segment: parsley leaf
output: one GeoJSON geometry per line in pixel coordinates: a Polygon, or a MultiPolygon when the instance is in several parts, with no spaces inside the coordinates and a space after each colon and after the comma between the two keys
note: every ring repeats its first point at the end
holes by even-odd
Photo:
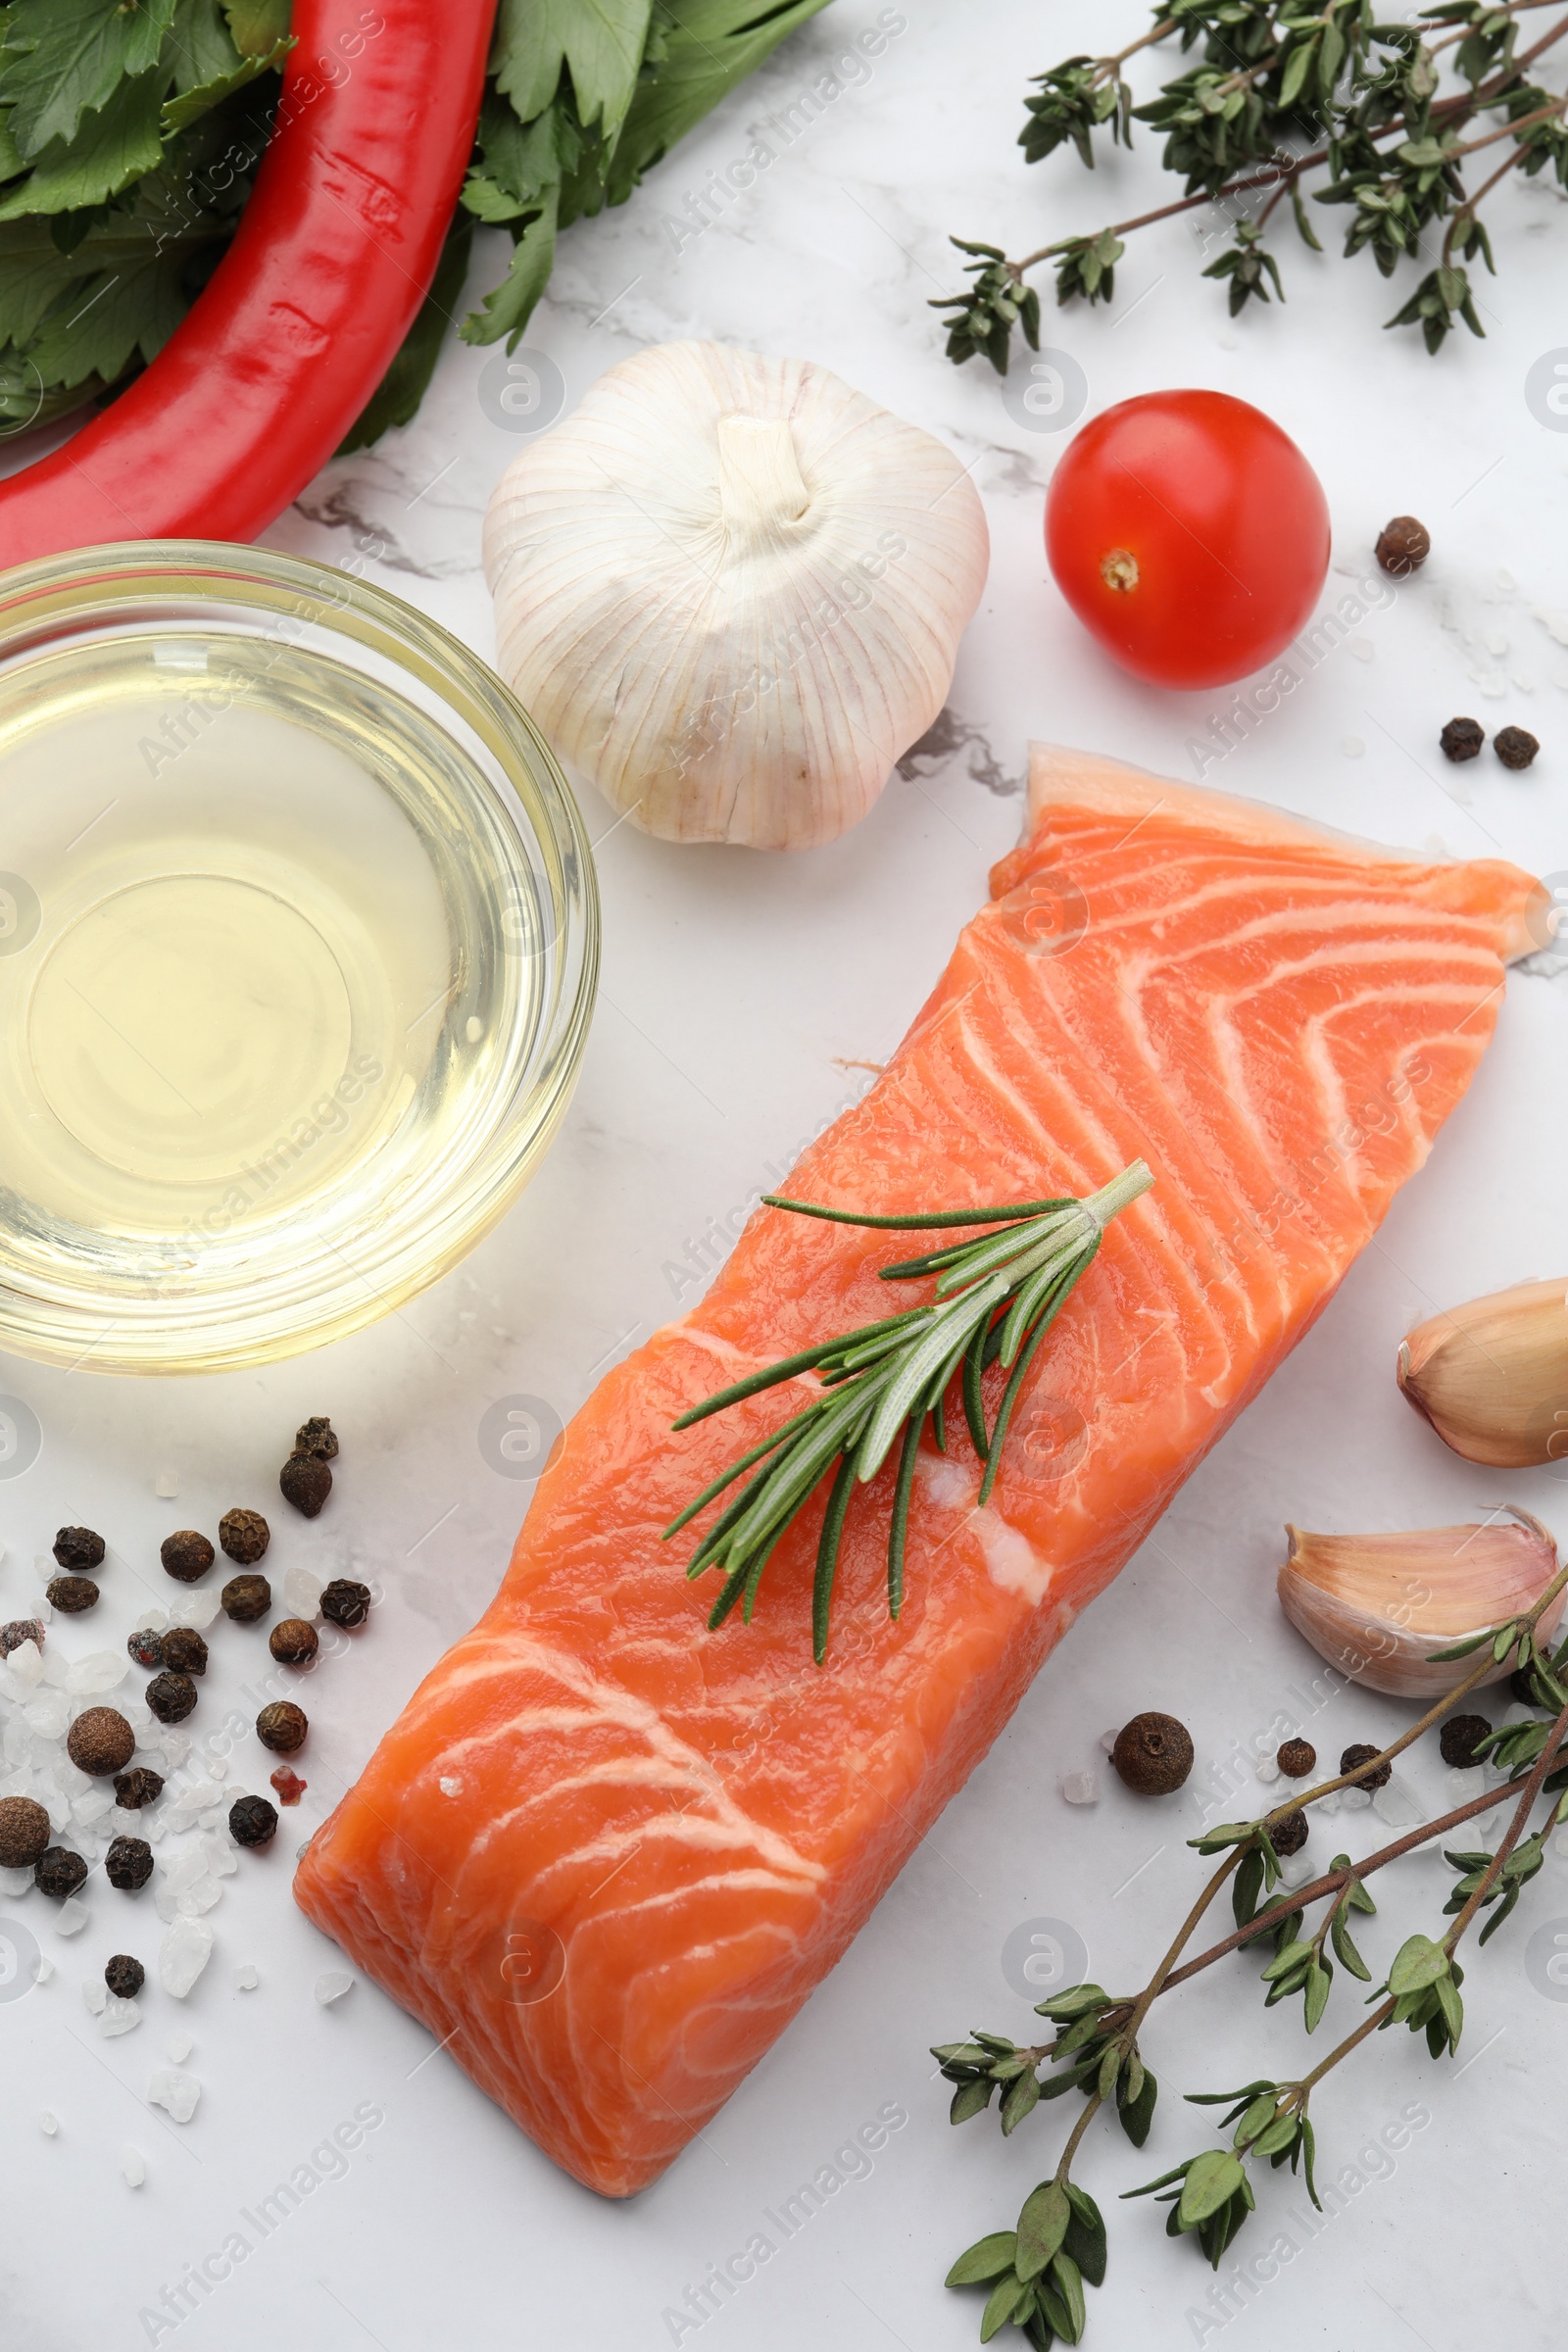
{"type": "Polygon", "coordinates": [[[222,6],[235,45],[244,56],[255,56],[270,51],[280,39],[288,34],[290,27],[291,0],[222,0],[222,6]]]}
{"type": "Polygon", "coordinates": [[[152,71],[121,81],[102,109],[81,115],[74,138],[52,140],[37,153],[31,173],[13,185],[0,204],[0,223],[25,216],[65,213],[104,201],[158,168],[162,158],[162,76],[152,71]]]}
{"type": "Polygon", "coordinates": [[[617,135],[637,87],[654,0],[501,0],[492,58],[492,73],[498,89],[511,99],[520,122],[530,122],[556,98],[564,64],[569,72],[578,120],[586,127],[598,122],[607,140],[617,135]]]}
{"type": "Polygon", "coordinates": [[[10,128],[20,154],[33,158],[54,140],[74,141],[83,113],[102,110],[114,99],[124,79],[147,74],[157,64],[164,37],[172,23],[176,0],[122,0],[121,6],[105,6],[105,0],[14,0],[6,19],[4,55],[0,63],[0,102],[11,105],[10,128]]]}

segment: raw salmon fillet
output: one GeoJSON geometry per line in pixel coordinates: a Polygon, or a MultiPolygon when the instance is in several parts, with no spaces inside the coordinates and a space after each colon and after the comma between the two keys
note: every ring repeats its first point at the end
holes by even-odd
{"type": "Polygon", "coordinates": [[[576,1417],[537,1492],[503,1587],[481,1622],[431,1672],[305,1856],[295,1884],[302,1908],[428,2030],[557,2163],[605,2195],[626,2196],[657,2178],[782,2032],[1005,1723],[1047,1654],[1136,1547],[1186,1477],[1318,1314],[1463,1092],[1496,1019],[1507,959],[1530,950],[1541,886],[1503,862],[1426,864],[1100,760],[1035,749],[1027,844],[1009,857],[884,1077],[801,1160],[791,1196],[888,1213],[1090,1192],[1142,1154],[1157,1181],[1118,1221],[1036,1358],[991,1504],[977,1510],[978,1466],[955,1412],[946,1455],[921,1453],[901,1621],[886,1616],[885,1550],[894,1460],[852,1503],[825,1667],[811,1664],[809,1599],[821,1493],[773,1554],[753,1624],[705,1629],[718,1578],[685,1579],[692,1535],[662,1544],[659,1532],[690,1497],[815,1388],[803,1379],[671,1437],[670,1422],[694,1401],[778,1357],[927,1296],[878,1282],[900,1239],[759,1209],[705,1300],[610,1373],[576,1417]]]}

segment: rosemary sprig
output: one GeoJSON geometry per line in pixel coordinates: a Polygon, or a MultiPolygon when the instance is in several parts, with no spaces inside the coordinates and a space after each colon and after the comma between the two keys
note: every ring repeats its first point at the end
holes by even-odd
{"type": "Polygon", "coordinates": [[[1153,2001],[1233,1953],[1272,1936],[1275,1952],[1262,1973],[1266,2008],[1299,1990],[1309,2034],[1325,2013],[1333,1968],[1326,1945],[1350,1976],[1369,1982],[1372,1974],[1348,1935],[1349,1914],[1376,1912],[1364,1882],[1396,1860],[1516,1795],[1509,1826],[1494,1853],[1459,1851],[1446,1857],[1462,1875],[1446,1909],[1453,1924],[1442,1937],[1410,1935],[1398,1949],[1363,2022],[1310,2072],[1296,2080],[1257,2080],[1230,2093],[1188,2095],[1196,2105],[1230,2105],[1231,2146],[1204,2149],[1128,2195],[1164,2194],[1168,2235],[1193,2234],[1214,2268],[1256,2204],[1248,2162],[1303,2167],[1308,2193],[1316,2204],[1311,2091],[1374,2033],[1399,2024],[1424,2034],[1434,2060],[1456,2050],[1464,2022],[1457,1946],[1481,1910],[1492,1910],[1480,1942],[1499,1929],[1542,1865],[1547,1834],[1568,1815],[1568,1638],[1549,1655],[1537,1639],[1542,1617],[1568,1584],[1562,1565],[1527,1611],[1440,1652],[1438,1658],[1478,1657],[1465,1678],[1375,1757],[1249,1823],[1227,1824],[1190,1841],[1200,1853],[1224,1854],[1140,1995],[1112,1995],[1094,1984],[1066,1986],[1037,2009],[1057,2029],[1052,2042],[1019,2048],[1008,2037],[980,2031],[932,2052],[954,2091],[951,2120],[958,2124],[985,2110],[1000,2089],[1002,2132],[1009,2135],[1037,2106],[1077,2088],[1086,2100],[1053,2177],[1030,2192],[1014,2230],[993,2232],[960,2255],[945,2283],[987,2286],[981,2341],[1012,2324],[1036,2346],[1079,2341],[1086,2322],[1083,2283],[1101,2284],[1105,2271],[1105,2231],[1097,2205],[1068,2175],[1095,2113],[1110,2102],[1130,2141],[1145,2144],[1158,2092],[1138,2041],[1153,2001]],[[1487,1790],[1355,1864],[1338,1854],[1326,1875],[1257,1911],[1258,1892],[1276,1886],[1281,1871],[1270,1834],[1285,1813],[1312,1805],[1397,1756],[1501,1664],[1511,1661],[1528,1677],[1537,1707],[1556,1719],[1505,1725],[1481,1744],[1512,1773],[1510,1788],[1487,1790]],[[1238,1925],[1235,1933],[1183,1966],[1176,1965],[1208,1909],[1229,1883],[1238,1925]],[[1544,1821],[1527,1836],[1532,1813],[1543,1790],[1555,1800],[1544,1821]],[[1318,1931],[1302,1938],[1306,1909],[1328,1899],[1318,1931]]]}
{"type": "Polygon", "coordinates": [[[780,1537],[831,1471],[832,1481],[818,1544],[812,1602],[813,1658],[824,1662],[839,1553],[853,1487],[875,1478],[903,1429],[888,1547],[888,1603],[895,1620],[902,1610],[908,1515],[920,1437],[929,1419],[938,1450],[946,1450],[945,1398],[957,1377],[965,1424],[984,1468],[978,1502],[987,1503],[995,1484],[1006,1432],[1026,1374],[1047,1331],[1097,1253],[1106,1224],[1154,1182],[1140,1159],[1086,1200],[1063,1197],[1004,1205],[899,1215],[861,1213],[765,1195],[765,1205],[837,1223],[895,1231],[1000,1227],[880,1269],[884,1282],[937,1278],[933,1299],[795,1353],[703,1400],[673,1422],[678,1432],[780,1383],[814,1373],[822,1392],[714,1479],[662,1532],[670,1540],[747,1472],[756,1473],[713,1522],[687,1565],[690,1579],[714,1569],[725,1577],[708,1623],[717,1629],[739,1603],[749,1624],[763,1572],[780,1537]],[[1008,1375],[988,1430],[982,1375],[998,1361],[1008,1375]]]}

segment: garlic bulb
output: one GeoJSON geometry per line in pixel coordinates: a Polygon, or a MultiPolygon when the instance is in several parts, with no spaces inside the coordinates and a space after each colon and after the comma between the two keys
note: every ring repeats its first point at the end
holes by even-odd
{"type": "Polygon", "coordinates": [[[933,723],[947,697],[959,637],[983,591],[990,546],[981,503],[956,457],[818,366],[688,341],[647,349],[611,368],[561,426],[523,450],[501,478],[486,517],[484,566],[496,603],[499,668],[561,756],[580,768],[633,824],[668,840],[800,849],[832,840],[866,814],[899,758],[933,723]]]}
{"type": "Polygon", "coordinates": [[[1524,1283],[1429,1319],[1410,1333],[1398,1350],[1397,1377],[1399,1388],[1452,1449],[1474,1462],[1510,1468],[1568,1459],[1568,1279],[1524,1283]]]}
{"type": "MultiPolygon", "coordinates": [[[[1557,1570],[1557,1549],[1549,1531],[1528,1513],[1514,1510],[1512,1524],[1501,1521],[1404,1533],[1345,1537],[1310,1534],[1288,1525],[1289,1551],[1277,1584],[1286,1616],[1324,1658],[1354,1682],[1394,1695],[1432,1698],[1458,1686],[1479,1662],[1475,1656],[1434,1664],[1430,1655],[1533,1606],[1557,1570]]],[[[1544,1642],[1561,1618],[1565,1599],[1560,1594],[1544,1614],[1537,1631],[1544,1642]]],[[[1494,1682],[1510,1672],[1512,1659],[1505,1659],[1484,1678],[1494,1682]]]]}

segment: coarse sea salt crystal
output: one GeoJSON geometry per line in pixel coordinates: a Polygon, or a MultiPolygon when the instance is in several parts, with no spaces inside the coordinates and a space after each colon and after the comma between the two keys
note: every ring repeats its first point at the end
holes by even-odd
{"type": "Polygon", "coordinates": [[[172,1727],[162,1728],[159,1743],[170,1773],[176,1772],[182,1768],[189,1755],[191,1744],[190,1736],[172,1727]]]}
{"type": "Polygon", "coordinates": [[[178,1827],[188,1826],[197,1816],[211,1807],[220,1792],[211,1781],[202,1780],[191,1783],[172,1796],[168,1805],[168,1815],[171,1825],[178,1827]]]}
{"type": "Polygon", "coordinates": [[[170,1621],[167,1613],[160,1605],[138,1610],[136,1620],[138,1628],[160,1633],[167,1629],[170,1621]]]}
{"type": "Polygon", "coordinates": [[[40,1955],[35,1965],[33,1980],[36,1984],[44,1984],[50,1982],[55,1972],[53,1963],[46,1955],[40,1955]]]}
{"type": "Polygon", "coordinates": [[[139,2150],[127,2144],[121,2150],[121,2166],[122,2177],[129,2187],[136,2188],[144,2184],[146,2178],[146,2163],[139,2150]]]}
{"type": "Polygon", "coordinates": [[[244,1963],[235,1968],[234,1983],[236,1989],[247,1991],[257,1988],[260,1982],[259,1971],[254,1963],[244,1963]]]}
{"type": "Polygon", "coordinates": [[[295,1565],[287,1568],[282,1581],[282,1592],[286,1609],[291,1614],[311,1622],[318,1615],[323,1585],[320,1579],[305,1568],[295,1565]]]}
{"type": "Polygon", "coordinates": [[[58,1934],[68,1936],[74,1936],[88,1923],[89,1913],[87,1907],[74,1895],[62,1903],[56,1915],[55,1926],[58,1934]]]}
{"type": "Polygon", "coordinates": [[[1266,1785],[1276,1783],[1281,1777],[1276,1755],[1271,1751],[1257,1757],[1254,1769],[1257,1780],[1266,1785]]]}
{"type": "Polygon", "coordinates": [[[203,1920],[182,1916],[174,1919],[169,1927],[160,1946],[158,1965],[160,1982],[166,1991],[175,1998],[186,1998],[211,1958],[214,1942],[213,1931],[203,1920]]]}
{"type": "Polygon", "coordinates": [[[315,1983],[314,1993],[317,2003],[324,2007],[340,2000],[354,1988],[356,1980],[347,1972],[339,1970],[329,1970],[319,1975],[315,1983]]]}
{"type": "Polygon", "coordinates": [[[183,2031],[176,2031],[166,2042],[166,2054],[174,2066],[182,2065],[193,2049],[194,2043],[189,2034],[183,2031]]]}
{"type": "Polygon", "coordinates": [[[65,1692],[51,1689],[40,1689],[26,1703],[24,1710],[24,1720],[35,1734],[47,1740],[56,1740],[63,1737],[69,1726],[70,1712],[65,1692]]]}
{"type": "Polygon", "coordinates": [[[65,1690],[72,1662],[56,1649],[49,1649],[44,1653],[43,1668],[40,1680],[43,1686],[65,1690]]]}
{"type": "Polygon", "coordinates": [[[28,1891],[34,1884],[33,1870],[23,1868],[0,1869],[0,1894],[15,1897],[19,1897],[28,1891]]]}
{"type": "Polygon", "coordinates": [[[43,1805],[48,1815],[52,1834],[59,1837],[71,1824],[71,1799],[54,1789],[39,1787],[36,1800],[43,1805]]]}
{"type": "Polygon", "coordinates": [[[1281,1882],[1290,1889],[1303,1884],[1315,1874],[1316,1864],[1302,1851],[1280,1858],[1281,1882]]]}
{"type": "Polygon", "coordinates": [[[175,2123],[184,2124],[194,2115],[200,2098],[202,2085],[196,2078],[173,2069],[156,2071],[150,2079],[147,2095],[149,2103],[164,2108],[175,2123]]]}
{"type": "Polygon", "coordinates": [[[129,1670],[129,1660],[126,1654],[104,1650],[91,1653],[73,1662],[68,1669],[65,1689],[73,1694],[99,1694],[115,1689],[124,1680],[129,1670]]]}
{"type": "Polygon", "coordinates": [[[118,2037],[139,2027],[141,2020],[141,2012],[137,2001],[110,1993],[106,2002],[99,2026],[100,2034],[107,2038],[118,2037]]]}
{"type": "Polygon", "coordinates": [[[183,1593],[171,1604],[170,1625],[203,1631],[211,1626],[219,1613],[220,1599],[218,1592],[210,1590],[194,1590],[183,1593]]]}
{"type": "Polygon", "coordinates": [[[1098,1776],[1090,1770],[1065,1775],[1061,1783],[1061,1794],[1068,1804],[1080,1806],[1097,1803],[1099,1795],[1098,1776]]]}
{"type": "Polygon", "coordinates": [[[163,1470],[156,1475],[154,1492],[158,1498],[169,1500],[176,1498],[180,1491],[178,1475],[173,1470],[163,1470]]]}
{"type": "Polygon", "coordinates": [[[51,2111],[41,2110],[37,2119],[40,2130],[48,2136],[55,2136],[60,2129],[58,2121],[51,2111]]]}
{"type": "Polygon", "coordinates": [[[1373,1806],[1379,1816],[1389,1827],[1399,1830],[1413,1827],[1425,1818],[1425,1808],[1412,1783],[1396,1770],[1387,1784],[1373,1793],[1373,1806]]]}
{"type": "Polygon", "coordinates": [[[102,1977],[88,1979],[82,1983],[82,1991],[85,2004],[90,2014],[97,2016],[103,2015],[109,1996],[102,1977]]]}
{"type": "Polygon", "coordinates": [[[1351,1787],[1339,1791],[1342,1809],[1352,1812],[1371,1808],[1373,1792],[1363,1788],[1351,1787]]]}
{"type": "Polygon", "coordinates": [[[101,1822],[108,1813],[115,1809],[113,1797],[105,1789],[92,1788],[73,1800],[72,1811],[74,1820],[80,1828],[91,1828],[101,1822]]]}
{"type": "Polygon", "coordinates": [[[43,1655],[36,1642],[29,1639],[10,1653],[7,1662],[7,1671],[12,1678],[27,1690],[35,1688],[43,1676],[43,1655]]]}
{"type": "Polygon", "coordinates": [[[232,1845],[215,1833],[207,1832],[201,1838],[201,1850],[208,1869],[214,1877],[223,1878],[234,1875],[238,1870],[237,1855],[232,1845]]]}
{"type": "Polygon", "coordinates": [[[1102,1751],[1107,1755],[1111,1754],[1119,1735],[1119,1726],[1102,1732],[1100,1739],[1100,1744],[1102,1751]]]}
{"type": "Polygon", "coordinates": [[[220,1782],[227,1778],[229,1767],[226,1760],[221,1757],[215,1757],[209,1760],[209,1774],[214,1781],[220,1782]]]}

